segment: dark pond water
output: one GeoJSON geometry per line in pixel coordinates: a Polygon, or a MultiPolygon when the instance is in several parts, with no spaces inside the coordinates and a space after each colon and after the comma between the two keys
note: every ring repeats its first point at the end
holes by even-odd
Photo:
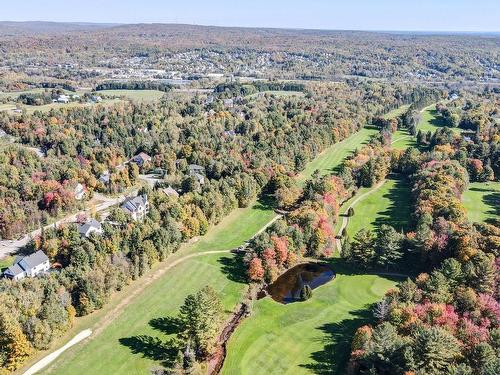
{"type": "Polygon", "coordinates": [[[300,300],[300,293],[301,289],[304,285],[308,285],[313,289],[314,289],[332,280],[335,275],[333,271],[328,265],[315,263],[308,263],[298,265],[290,269],[280,276],[275,282],[268,286],[267,291],[272,298],[276,301],[285,304],[295,302],[300,300]]]}

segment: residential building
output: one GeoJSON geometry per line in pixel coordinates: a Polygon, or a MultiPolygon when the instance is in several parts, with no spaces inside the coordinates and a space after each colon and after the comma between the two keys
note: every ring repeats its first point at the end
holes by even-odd
{"type": "Polygon", "coordinates": [[[30,255],[23,257],[17,257],[15,260],[14,265],[8,268],[4,271],[3,276],[14,280],[18,280],[22,279],[26,277],[34,277],[47,272],[50,268],[50,264],[49,260],[47,256],[43,251],[40,250],[30,255]]]}
{"type": "Polygon", "coordinates": [[[172,197],[178,198],[179,196],[178,192],[170,186],[167,187],[169,188],[164,188],[160,190],[166,195],[172,197]]]}
{"type": "Polygon", "coordinates": [[[100,175],[99,180],[101,182],[105,185],[108,185],[110,182],[110,173],[109,171],[105,171],[100,175]]]}
{"type": "Polygon", "coordinates": [[[76,201],[77,200],[82,200],[84,197],[86,190],[85,186],[80,183],[78,183],[75,188],[74,191],[76,201]]]}
{"type": "Polygon", "coordinates": [[[150,162],[151,161],[151,157],[145,153],[143,152],[140,153],[132,158],[132,161],[136,163],[139,167],[142,167],[146,162],[150,162]]]}
{"type": "Polygon", "coordinates": [[[127,199],[122,205],[121,208],[135,221],[142,221],[145,217],[149,211],[149,204],[148,199],[146,195],[142,195],[127,199]]]}
{"type": "Polygon", "coordinates": [[[92,219],[84,223],[78,224],[78,228],[77,228],[80,235],[87,238],[93,233],[100,234],[104,233],[103,232],[102,226],[100,222],[94,219],[92,219]]]}

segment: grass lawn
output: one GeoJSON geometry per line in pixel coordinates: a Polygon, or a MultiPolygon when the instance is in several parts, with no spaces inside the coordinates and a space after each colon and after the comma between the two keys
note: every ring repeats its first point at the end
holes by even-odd
{"type": "Polygon", "coordinates": [[[366,143],[371,136],[377,133],[377,129],[367,128],[363,128],[363,129],[344,140],[329,147],[308,164],[307,165],[303,172],[298,175],[297,179],[300,183],[304,183],[314,171],[318,169],[322,175],[333,173],[335,168],[339,166],[341,162],[355,150],[362,147],[362,145],[366,143]]]}
{"type": "Polygon", "coordinates": [[[127,98],[132,100],[149,102],[157,100],[161,98],[165,93],[161,91],[155,90],[102,90],[95,93],[98,95],[100,94],[104,95],[123,96],[127,98]]]}
{"type": "Polygon", "coordinates": [[[5,268],[7,268],[13,265],[14,260],[14,256],[8,256],[8,257],[1,259],[0,260],[0,271],[1,271],[5,268]]]}
{"type": "Polygon", "coordinates": [[[351,238],[362,228],[374,230],[383,224],[387,224],[393,226],[398,230],[404,229],[407,232],[409,225],[409,220],[411,215],[410,206],[410,188],[407,181],[403,179],[389,178],[381,188],[368,195],[358,202],[354,208],[354,215],[349,219],[349,223],[347,227],[347,233],[351,238]]]}
{"type": "MultiPolygon", "coordinates": [[[[65,109],[81,107],[87,107],[92,106],[97,104],[93,103],[87,103],[72,102],[68,103],[51,103],[46,105],[36,106],[32,106],[22,105],[21,108],[26,109],[28,113],[32,113],[36,111],[48,112],[52,109],[65,109]]],[[[108,100],[103,100],[99,105],[108,105],[115,104],[121,101],[118,99],[110,99],[108,100]]]]}
{"type": "Polygon", "coordinates": [[[377,302],[388,289],[395,286],[396,281],[374,275],[362,275],[352,274],[347,267],[343,266],[340,260],[334,259],[332,265],[337,277],[332,281],[313,291],[313,297],[306,302],[283,305],[276,302],[269,297],[255,302],[252,315],[243,322],[230,339],[227,349],[228,355],[221,373],[229,375],[238,374],[242,375],[275,374],[343,374],[346,361],[350,353],[351,337],[358,327],[371,320],[370,304],[377,302]]]}
{"type": "Polygon", "coordinates": [[[409,147],[417,147],[416,139],[407,131],[402,129],[403,130],[397,130],[392,136],[392,147],[395,149],[401,149],[401,150],[405,149],[409,147]]]}
{"type": "Polygon", "coordinates": [[[391,119],[399,116],[403,114],[410,106],[411,105],[403,105],[400,107],[396,108],[382,116],[385,119],[391,119]]]}
{"type": "MultiPolygon", "coordinates": [[[[426,107],[420,112],[421,118],[418,124],[417,129],[423,132],[427,132],[429,131],[433,132],[440,128],[445,127],[445,123],[443,119],[439,114],[436,109],[436,105],[434,104],[426,107]]],[[[456,133],[460,133],[460,128],[450,128],[456,133]]]]}
{"type": "Polygon", "coordinates": [[[476,182],[470,183],[469,188],[462,194],[462,201],[467,211],[469,220],[476,222],[485,222],[491,219],[498,219],[500,216],[500,182],[476,182]]]}

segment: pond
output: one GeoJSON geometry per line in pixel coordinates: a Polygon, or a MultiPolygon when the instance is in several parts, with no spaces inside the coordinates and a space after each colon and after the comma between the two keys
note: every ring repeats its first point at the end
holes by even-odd
{"type": "Polygon", "coordinates": [[[314,289],[332,280],[335,275],[332,269],[327,264],[313,263],[307,263],[303,264],[300,264],[288,270],[283,274],[277,278],[275,282],[268,286],[267,291],[269,294],[275,301],[286,304],[298,301],[300,301],[300,293],[303,286],[307,285],[314,289]]]}

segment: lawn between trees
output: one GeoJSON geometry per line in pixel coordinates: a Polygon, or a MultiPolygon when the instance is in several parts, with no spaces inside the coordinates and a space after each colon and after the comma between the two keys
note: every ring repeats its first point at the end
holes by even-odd
{"type": "MultiPolygon", "coordinates": [[[[156,338],[163,340],[173,336],[173,327],[155,325],[155,319],[176,316],[185,297],[208,285],[212,286],[221,296],[226,315],[230,314],[240,300],[247,287],[243,266],[232,254],[212,254],[186,260],[159,277],[135,298],[98,334],[68,350],[42,373],[50,374],[85,373],[144,373],[168,359],[164,348],[158,349],[156,338]]],[[[339,267],[339,282],[335,281],[322,287],[308,303],[326,303],[314,300],[323,288],[332,306],[317,316],[325,322],[332,322],[338,315],[338,323],[352,316],[366,313],[366,304],[377,301],[396,281],[374,275],[350,275],[348,268],[343,278],[339,267]],[[345,301],[335,298],[339,294],[347,296],[345,301]]],[[[197,242],[185,246],[164,263],[168,264],[186,255],[217,250],[227,250],[237,247],[250,238],[276,215],[268,202],[259,202],[251,207],[237,210],[227,217],[197,242]]],[[[330,147],[308,164],[298,178],[300,182],[305,181],[318,168],[322,174],[332,173],[342,160],[377,132],[366,127],[345,140],[330,147]]],[[[104,310],[109,312],[123,298],[135,289],[143,281],[139,279],[123,291],[117,294],[104,310]]],[[[302,352],[305,360],[316,350],[305,340],[303,345],[298,341],[296,351],[302,352]]],[[[91,327],[97,330],[106,313],[98,312],[99,318],[88,317],[91,327]]],[[[316,320],[310,320],[311,325],[306,324],[302,329],[314,335],[316,320]]],[[[258,306],[254,315],[249,321],[264,319],[259,313],[258,306]]],[[[343,331],[343,340],[350,340],[352,332],[343,331]]],[[[66,336],[65,342],[78,331],[73,328],[66,336]]],[[[353,331],[359,324],[354,321],[349,324],[353,331]]],[[[265,304],[277,304],[265,298],[265,304]]],[[[83,325],[77,322],[76,327],[82,330],[83,325]]],[[[286,334],[280,342],[287,342],[286,334]]],[[[279,349],[274,355],[281,356],[279,349]]],[[[281,373],[281,368],[276,368],[277,373],[281,373]]],[[[223,372],[228,373],[225,366],[223,372]]]]}

